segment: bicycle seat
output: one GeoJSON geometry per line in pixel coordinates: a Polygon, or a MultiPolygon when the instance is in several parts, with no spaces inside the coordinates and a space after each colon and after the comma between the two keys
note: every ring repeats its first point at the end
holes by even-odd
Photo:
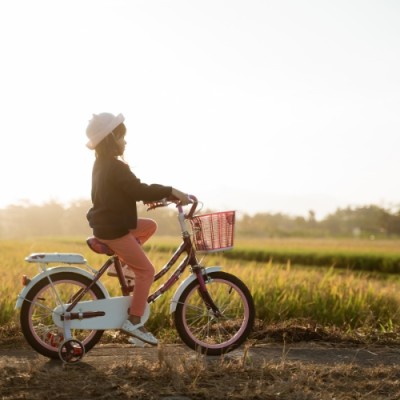
{"type": "Polygon", "coordinates": [[[113,250],[108,246],[100,241],[95,237],[90,237],[88,238],[87,238],[86,242],[90,249],[99,254],[105,254],[109,256],[111,256],[115,254],[113,250]]]}

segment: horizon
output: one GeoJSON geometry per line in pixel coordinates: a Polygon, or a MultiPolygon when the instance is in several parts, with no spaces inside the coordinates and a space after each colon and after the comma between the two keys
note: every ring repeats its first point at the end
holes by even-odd
{"type": "MultiPolygon", "coordinates": [[[[290,217],[309,217],[310,212],[313,212],[316,220],[320,221],[326,218],[328,215],[333,214],[340,209],[355,209],[372,206],[378,207],[391,213],[400,212],[400,204],[388,203],[362,203],[358,204],[344,203],[340,205],[333,205],[331,209],[327,206],[324,210],[324,213],[306,205],[299,212],[293,209],[289,210],[284,208],[279,208],[278,202],[275,208],[273,207],[263,209],[262,207],[257,207],[252,211],[238,205],[238,207],[231,207],[221,202],[213,202],[212,205],[203,203],[203,207],[198,209],[198,213],[201,214],[201,209],[206,210],[211,210],[216,212],[220,211],[235,210],[239,216],[242,215],[248,215],[252,217],[257,214],[281,214],[290,217]]],[[[55,203],[67,208],[72,204],[82,202],[82,201],[90,203],[91,202],[90,198],[82,198],[72,198],[67,200],[63,200],[54,198],[45,199],[42,201],[38,201],[34,202],[29,199],[21,199],[18,201],[0,206],[0,210],[7,210],[7,208],[14,206],[31,207],[29,206],[38,207],[45,206],[54,202],[55,203]]],[[[302,199],[305,204],[309,204],[307,199],[302,199]]],[[[291,200],[287,199],[288,204],[294,204],[291,200]]],[[[146,218],[146,213],[142,213],[141,216],[146,218]]],[[[280,198],[279,203],[282,203],[284,199],[280,198]]],[[[143,205],[142,202],[138,202],[139,206],[143,205]]],[[[298,200],[295,204],[299,204],[298,200]]]]}

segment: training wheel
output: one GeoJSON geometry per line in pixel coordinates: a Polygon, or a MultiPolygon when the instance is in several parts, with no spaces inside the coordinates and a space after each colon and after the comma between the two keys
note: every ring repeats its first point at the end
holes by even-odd
{"type": "Polygon", "coordinates": [[[80,361],[84,355],[85,351],[83,344],[78,340],[74,339],[70,339],[63,342],[59,347],[59,351],[58,351],[60,359],[65,363],[76,363],[80,361]]]}

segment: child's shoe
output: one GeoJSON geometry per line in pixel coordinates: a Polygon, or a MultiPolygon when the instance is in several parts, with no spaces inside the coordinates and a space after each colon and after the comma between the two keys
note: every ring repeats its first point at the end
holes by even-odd
{"type": "Polygon", "coordinates": [[[143,324],[141,323],[134,325],[128,320],[126,320],[123,325],[122,324],[121,330],[131,336],[135,337],[143,342],[153,345],[157,345],[158,344],[158,340],[149,332],[144,332],[139,329],[139,328],[143,327],[143,324]]]}

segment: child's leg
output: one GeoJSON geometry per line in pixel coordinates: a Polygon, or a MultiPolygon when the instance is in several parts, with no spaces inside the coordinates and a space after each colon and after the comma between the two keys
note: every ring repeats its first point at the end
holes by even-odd
{"type": "MultiPolygon", "coordinates": [[[[105,240],[101,239],[101,241],[109,245],[120,258],[124,262],[135,272],[135,288],[133,294],[129,315],[139,316],[143,316],[145,307],[152,283],[153,283],[155,271],[154,267],[144,252],[141,246],[136,239],[136,230],[133,230],[128,234],[120,238],[111,240],[105,240]]],[[[143,238],[147,237],[150,231],[147,224],[145,222],[144,226],[148,228],[147,230],[145,229],[140,233],[143,238]]]]}
{"type": "Polygon", "coordinates": [[[157,229],[157,225],[155,221],[151,219],[145,218],[139,218],[137,224],[137,228],[133,230],[130,231],[138,240],[142,245],[155,233],[157,229]]]}
{"type": "MultiPolygon", "coordinates": [[[[141,245],[142,245],[155,233],[157,229],[157,225],[155,221],[151,219],[139,218],[138,221],[137,228],[131,231],[141,245]]],[[[135,275],[132,269],[128,266],[123,264],[123,272],[126,278],[131,280],[135,280],[135,275]]],[[[114,264],[112,264],[107,271],[108,275],[116,277],[117,275],[114,264]]]]}

